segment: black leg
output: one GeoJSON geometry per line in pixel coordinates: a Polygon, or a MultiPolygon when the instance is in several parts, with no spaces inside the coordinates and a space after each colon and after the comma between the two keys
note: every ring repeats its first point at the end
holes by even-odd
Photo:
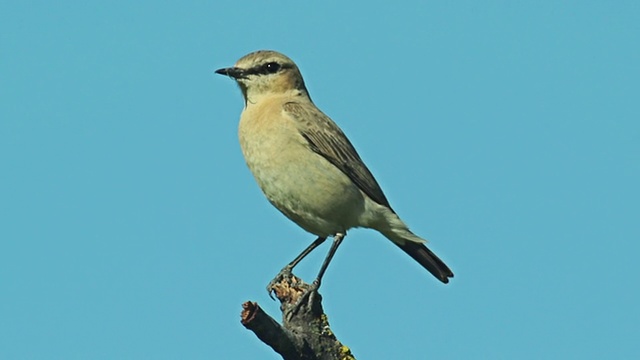
{"type": "Polygon", "coordinates": [[[313,293],[317,292],[320,286],[323,277],[327,269],[329,264],[343,240],[346,234],[338,233],[334,235],[333,242],[329,251],[327,255],[324,260],[317,277],[310,286],[298,299],[294,309],[293,313],[295,313],[300,309],[302,305],[307,303],[313,293]]]}
{"type": "Polygon", "coordinates": [[[291,270],[302,260],[310,253],[316,248],[323,243],[326,239],[326,237],[319,237],[313,242],[304,250],[292,261],[285,267],[290,269],[291,270]]]}
{"type": "Polygon", "coordinates": [[[286,277],[290,277],[292,269],[311,252],[325,241],[327,237],[319,237],[314,241],[305,249],[292,261],[279,272],[273,280],[271,280],[267,287],[268,292],[270,297],[273,299],[272,291],[275,285],[280,282],[286,277]]]}
{"type": "Polygon", "coordinates": [[[313,283],[316,291],[320,287],[321,281],[323,276],[326,271],[328,266],[336,252],[338,248],[342,242],[346,234],[337,233],[334,236],[333,242],[325,259],[320,269],[317,277],[313,283]]]}

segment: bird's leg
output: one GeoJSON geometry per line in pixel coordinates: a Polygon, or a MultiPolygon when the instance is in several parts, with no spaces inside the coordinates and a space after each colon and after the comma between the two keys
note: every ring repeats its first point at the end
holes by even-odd
{"type": "Polygon", "coordinates": [[[333,242],[324,260],[322,265],[316,278],[305,292],[305,293],[300,296],[295,306],[295,312],[297,312],[303,303],[306,302],[310,295],[318,290],[321,284],[322,278],[327,269],[329,264],[343,240],[346,234],[340,233],[336,233],[333,238],[333,242]]]}
{"type": "Polygon", "coordinates": [[[312,286],[316,291],[320,287],[321,281],[328,266],[336,252],[338,248],[342,242],[346,234],[338,233],[334,235],[333,242],[315,280],[313,281],[312,286]]]}
{"type": "Polygon", "coordinates": [[[327,237],[319,237],[314,241],[305,249],[292,261],[287,265],[276,275],[274,279],[270,281],[267,287],[267,290],[271,298],[274,299],[272,292],[276,284],[280,283],[283,279],[291,277],[291,272],[293,268],[311,252],[325,241],[327,237]]]}

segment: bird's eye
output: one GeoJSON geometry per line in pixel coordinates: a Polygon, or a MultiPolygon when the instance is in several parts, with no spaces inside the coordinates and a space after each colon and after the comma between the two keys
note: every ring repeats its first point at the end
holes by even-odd
{"type": "Polygon", "coordinates": [[[265,73],[275,73],[282,67],[276,62],[271,62],[264,65],[263,64],[263,69],[265,73]]]}

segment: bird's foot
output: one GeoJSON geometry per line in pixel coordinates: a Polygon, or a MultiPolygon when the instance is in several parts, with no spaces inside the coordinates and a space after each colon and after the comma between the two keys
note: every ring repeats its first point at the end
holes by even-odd
{"type": "Polygon", "coordinates": [[[291,279],[295,277],[292,273],[292,269],[290,266],[286,266],[270,281],[266,288],[270,297],[275,300],[273,295],[282,282],[286,280],[290,283],[291,279]]]}
{"type": "Polygon", "coordinates": [[[311,296],[316,296],[319,287],[319,283],[317,279],[307,286],[303,293],[299,295],[299,296],[291,311],[292,315],[293,314],[297,313],[303,305],[307,304],[310,306],[313,300],[311,296]]]}

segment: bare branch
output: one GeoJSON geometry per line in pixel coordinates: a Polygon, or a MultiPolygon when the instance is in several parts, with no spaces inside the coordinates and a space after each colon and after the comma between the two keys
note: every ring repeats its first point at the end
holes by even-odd
{"type": "Polygon", "coordinates": [[[310,290],[310,286],[294,275],[284,278],[272,288],[280,303],[284,325],[281,325],[261,309],[256,302],[244,302],[241,317],[241,323],[248,329],[254,332],[259,339],[272,348],[286,360],[355,360],[349,348],[343,345],[335,336],[329,327],[328,318],[323,312],[321,295],[315,290],[310,290]]]}

